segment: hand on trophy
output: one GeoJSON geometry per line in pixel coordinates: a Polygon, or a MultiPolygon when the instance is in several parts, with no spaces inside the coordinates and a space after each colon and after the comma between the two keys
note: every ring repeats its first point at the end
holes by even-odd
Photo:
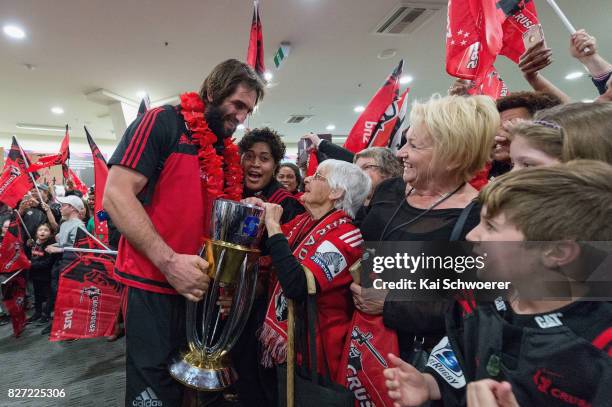
{"type": "Polygon", "coordinates": [[[240,201],[245,204],[254,205],[259,207],[264,208],[265,203],[262,199],[255,197],[251,197],[243,199],[240,201]]]}
{"type": "Polygon", "coordinates": [[[206,272],[208,268],[208,262],[196,255],[187,255],[174,253],[162,271],[171,285],[175,288],[177,292],[185,297],[189,300],[195,302],[202,300],[208,289],[210,280],[206,272]]]}
{"type": "Polygon", "coordinates": [[[281,233],[280,222],[283,213],[283,209],[280,205],[269,203],[264,203],[265,215],[265,222],[266,228],[268,232],[268,237],[278,233],[281,233]]]}

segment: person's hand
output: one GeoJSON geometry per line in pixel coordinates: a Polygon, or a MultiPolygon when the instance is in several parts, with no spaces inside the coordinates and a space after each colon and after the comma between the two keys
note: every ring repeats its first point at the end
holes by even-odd
{"type": "Polygon", "coordinates": [[[42,210],[46,213],[48,214],[51,210],[48,204],[44,202],[42,202],[41,205],[42,210]]]}
{"type": "Polygon", "coordinates": [[[27,246],[29,247],[33,247],[35,242],[34,239],[30,238],[29,238],[26,243],[27,246]]]}
{"type": "Polygon", "coordinates": [[[60,247],[54,245],[50,245],[45,248],[45,252],[52,254],[62,253],[63,251],[64,250],[60,247]]]}
{"type": "Polygon", "coordinates": [[[581,60],[585,58],[589,57],[597,53],[597,43],[596,38],[588,34],[584,29],[580,29],[570,36],[570,54],[575,58],[581,60]]]}
{"type": "Polygon", "coordinates": [[[519,66],[526,80],[533,80],[538,75],[539,71],[550,65],[553,62],[552,57],[552,50],[546,47],[543,39],[530,48],[526,50],[524,54],[520,58],[518,67],[519,66]]]}
{"type": "Polygon", "coordinates": [[[370,315],[382,315],[386,296],[388,292],[387,290],[381,290],[364,288],[355,283],[351,283],[350,288],[355,306],[358,310],[370,315]]]}
{"type": "Polygon", "coordinates": [[[262,199],[255,197],[250,197],[241,200],[242,203],[248,204],[264,208],[265,203],[262,199]]]}
{"type": "Polygon", "coordinates": [[[220,295],[217,300],[217,304],[220,308],[220,314],[224,317],[228,316],[232,305],[232,296],[230,295],[220,295]]]}
{"type": "Polygon", "coordinates": [[[394,407],[409,406],[419,406],[429,400],[429,390],[424,375],[411,365],[405,362],[393,354],[388,354],[388,360],[395,367],[386,369],[383,373],[386,379],[385,384],[388,390],[388,395],[394,402],[394,407]]]}
{"type": "Polygon", "coordinates": [[[283,212],[283,208],[279,205],[271,203],[264,203],[265,215],[265,222],[269,237],[273,235],[280,232],[280,220],[282,216],[283,212]]]}
{"type": "Polygon", "coordinates": [[[318,147],[321,141],[320,137],[316,134],[311,132],[307,134],[303,136],[302,135],[302,139],[307,139],[311,141],[312,142],[312,146],[314,149],[318,149],[318,147]]]}
{"type": "Polygon", "coordinates": [[[74,190],[74,183],[72,179],[67,179],[65,183],[67,191],[74,190]]]}
{"type": "Polygon", "coordinates": [[[161,271],[175,290],[189,300],[194,302],[201,301],[208,289],[210,279],[206,273],[209,265],[207,261],[196,255],[190,255],[174,253],[169,260],[164,266],[161,271]]]}
{"type": "Polygon", "coordinates": [[[464,96],[468,95],[468,91],[473,87],[473,82],[469,80],[463,79],[456,79],[453,83],[448,90],[448,96],[464,96]]]}
{"type": "Polygon", "coordinates": [[[499,382],[489,379],[485,379],[473,382],[472,382],[467,385],[467,407],[520,407],[512,391],[510,383],[506,382],[499,382]]]}

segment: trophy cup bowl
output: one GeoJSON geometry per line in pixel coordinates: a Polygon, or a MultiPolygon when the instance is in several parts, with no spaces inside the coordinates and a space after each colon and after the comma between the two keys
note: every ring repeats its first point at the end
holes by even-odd
{"type": "Polygon", "coordinates": [[[258,269],[259,247],[264,225],[264,210],[259,207],[218,198],[214,203],[211,224],[211,232],[200,255],[209,262],[208,274],[211,279],[209,289],[202,301],[196,303],[188,301],[186,308],[186,321],[188,348],[187,352],[173,360],[169,367],[170,375],[186,386],[201,391],[221,391],[236,381],[237,376],[230,363],[229,352],[236,342],[245,325],[253,302],[258,269]],[[220,296],[231,297],[231,308],[226,316],[222,315],[220,306],[216,304],[220,296]]]}

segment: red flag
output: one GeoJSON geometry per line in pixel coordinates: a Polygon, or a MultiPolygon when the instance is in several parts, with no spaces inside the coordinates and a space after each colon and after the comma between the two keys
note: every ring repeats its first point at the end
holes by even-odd
{"type": "Polygon", "coordinates": [[[307,164],[306,176],[313,176],[315,173],[317,169],[319,163],[318,162],[317,152],[314,148],[309,151],[308,157],[307,164]]]}
{"type": "Polygon", "coordinates": [[[9,152],[0,177],[0,201],[13,209],[28,191],[35,187],[31,176],[27,172],[27,161],[24,161],[24,156],[15,137],[13,136],[11,148],[9,152]]]}
{"type": "MultiPolygon", "coordinates": [[[[112,272],[114,265],[114,257],[107,254],[64,252],[61,262],[61,271],[50,340],[55,341],[82,338],[91,338],[103,336],[109,336],[114,333],[115,323],[120,310],[123,286],[112,278],[112,272]]],[[[75,247],[103,249],[79,228],[75,242],[75,247]]]]}
{"type": "Polygon", "coordinates": [[[23,274],[21,274],[14,277],[6,283],[2,283],[2,292],[3,302],[11,318],[13,329],[13,333],[14,337],[18,338],[25,328],[26,324],[26,314],[25,310],[26,306],[26,280],[23,274]]]}
{"type": "Polygon", "coordinates": [[[21,229],[15,213],[13,213],[11,217],[8,229],[0,245],[0,273],[10,273],[22,269],[29,269],[31,264],[24,251],[23,244],[23,239],[21,233],[21,229]]]}
{"type": "Polygon", "coordinates": [[[104,244],[108,243],[108,226],[106,220],[101,220],[100,217],[105,218],[105,213],[102,205],[108,171],[107,164],[102,154],[89,133],[86,127],[85,128],[86,136],[92,153],[92,157],[94,165],[95,200],[94,207],[94,215],[95,235],[101,238],[104,244]]]}
{"type": "Polygon", "coordinates": [[[475,81],[477,88],[490,72],[497,55],[504,55],[516,62],[525,50],[522,35],[530,27],[538,23],[537,14],[534,2],[530,0],[470,0],[466,2],[455,0],[450,0],[448,6],[447,32],[446,39],[446,69],[449,74],[456,77],[475,81]]]}
{"type": "Polygon", "coordinates": [[[386,359],[389,353],[398,354],[399,346],[396,332],[384,326],[382,317],[366,314],[356,310],[353,315],[352,327],[346,341],[341,361],[340,376],[337,381],[343,384],[355,394],[355,406],[375,406],[390,407],[394,405],[387,393],[383,371],[390,366],[386,359]]]}
{"type": "Polygon", "coordinates": [[[508,92],[508,88],[496,70],[492,65],[488,72],[480,83],[480,84],[472,87],[468,92],[469,94],[476,95],[485,95],[489,96],[495,100],[499,99],[501,97],[507,96],[508,92]]]}
{"type": "Polygon", "coordinates": [[[75,189],[79,191],[84,195],[87,193],[87,186],[80,180],[76,174],[72,169],[68,168],[68,179],[72,180],[75,189]]]}
{"type": "Polygon", "coordinates": [[[411,88],[407,88],[399,98],[394,100],[389,106],[379,121],[374,132],[372,139],[368,147],[391,147],[399,141],[401,144],[401,131],[405,128],[403,124],[406,124],[405,115],[406,112],[404,102],[411,88]]]}
{"type": "MultiPolygon", "coordinates": [[[[349,134],[343,147],[354,153],[357,153],[366,148],[372,146],[372,141],[378,139],[378,133],[391,132],[393,126],[385,126],[390,116],[385,115],[385,112],[392,107],[393,103],[399,99],[399,79],[401,75],[403,67],[403,60],[401,60],[397,66],[367,105],[366,109],[362,112],[349,134]]],[[[379,142],[387,146],[391,134],[387,134],[386,141],[382,135],[379,142]]],[[[395,106],[395,112],[399,111],[395,106]]]]}
{"type": "Polygon", "coordinates": [[[33,172],[41,169],[58,165],[64,165],[70,157],[69,146],[69,129],[67,124],[66,127],[66,132],[61,144],[59,153],[47,156],[42,157],[35,163],[29,166],[28,171],[33,172]]]}
{"type": "Polygon", "coordinates": [[[264,58],[263,35],[262,26],[259,11],[259,0],[254,0],[254,8],[248,49],[247,56],[247,64],[251,66],[260,76],[263,76],[265,69],[264,58]]]}

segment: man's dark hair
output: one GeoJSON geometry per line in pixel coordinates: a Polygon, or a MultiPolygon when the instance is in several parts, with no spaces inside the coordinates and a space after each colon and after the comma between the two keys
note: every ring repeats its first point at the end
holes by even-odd
{"type": "Polygon", "coordinates": [[[513,92],[506,96],[496,100],[497,108],[500,113],[507,110],[515,108],[526,108],[532,116],[538,111],[556,106],[562,104],[562,101],[557,96],[543,92],[538,92],[523,91],[519,92],[513,92]]]}
{"type": "Polygon", "coordinates": [[[275,163],[277,164],[285,157],[286,147],[281,139],[279,134],[275,131],[267,127],[250,130],[245,134],[238,144],[240,154],[243,154],[249,150],[255,143],[260,142],[266,143],[270,148],[275,163]]]}
{"type": "Polygon", "coordinates": [[[238,86],[242,85],[256,92],[256,103],[263,99],[265,86],[263,82],[254,70],[248,65],[235,59],[229,59],[217,65],[210,73],[204,81],[199,93],[203,101],[207,103],[210,96],[213,105],[220,105],[224,99],[233,94],[238,86]]]}

